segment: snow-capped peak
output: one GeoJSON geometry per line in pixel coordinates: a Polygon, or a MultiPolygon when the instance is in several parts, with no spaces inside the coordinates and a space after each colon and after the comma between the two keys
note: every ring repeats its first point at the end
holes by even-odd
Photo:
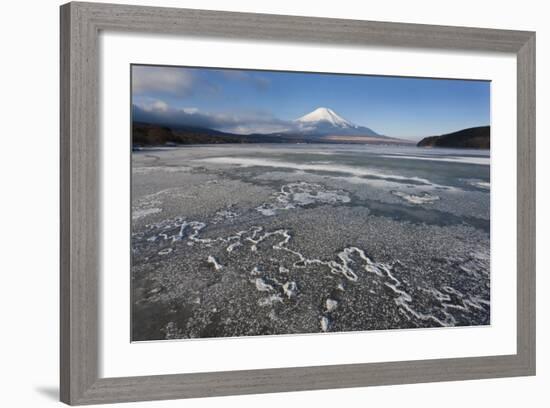
{"type": "Polygon", "coordinates": [[[329,108],[323,107],[319,107],[313,111],[295,120],[304,124],[311,124],[319,122],[323,122],[331,124],[333,126],[341,128],[356,128],[356,125],[346,120],[329,108]]]}

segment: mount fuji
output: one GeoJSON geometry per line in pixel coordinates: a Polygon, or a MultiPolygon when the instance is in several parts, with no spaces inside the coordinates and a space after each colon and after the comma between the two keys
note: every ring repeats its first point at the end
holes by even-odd
{"type": "Polygon", "coordinates": [[[263,132],[243,133],[236,131],[228,131],[222,128],[210,126],[207,115],[177,112],[171,116],[161,112],[150,111],[133,105],[133,137],[134,143],[144,145],[152,145],[168,143],[183,144],[238,143],[332,143],[383,144],[408,144],[415,143],[408,140],[382,135],[367,127],[355,124],[345,119],[328,107],[320,107],[305,115],[293,120],[276,122],[285,129],[277,132],[263,132]]]}
{"type": "Polygon", "coordinates": [[[356,136],[385,137],[366,127],[357,125],[345,119],[329,108],[323,107],[319,107],[313,111],[293,121],[296,125],[298,133],[314,136],[326,136],[330,135],[339,136],[356,136]]]}

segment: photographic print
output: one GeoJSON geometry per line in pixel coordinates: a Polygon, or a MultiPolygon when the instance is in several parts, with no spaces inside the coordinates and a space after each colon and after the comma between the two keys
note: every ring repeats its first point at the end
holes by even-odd
{"type": "Polygon", "coordinates": [[[147,65],[131,65],[131,245],[132,341],[230,337],[490,325],[490,81],[449,79],[147,65]]]}

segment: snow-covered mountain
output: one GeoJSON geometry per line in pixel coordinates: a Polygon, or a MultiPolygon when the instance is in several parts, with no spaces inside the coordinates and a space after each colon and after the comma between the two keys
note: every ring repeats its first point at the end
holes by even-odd
{"type": "Polygon", "coordinates": [[[381,137],[378,133],[367,127],[357,125],[345,119],[329,108],[323,107],[319,107],[313,111],[295,120],[300,133],[311,135],[317,135],[321,136],[328,135],[349,136],[353,135],[362,136],[372,136],[381,137]]]}
{"type": "Polygon", "coordinates": [[[295,121],[306,124],[310,124],[320,122],[326,122],[334,126],[344,128],[353,128],[357,127],[357,126],[341,117],[329,108],[323,107],[319,107],[313,111],[297,119],[295,121]]]}

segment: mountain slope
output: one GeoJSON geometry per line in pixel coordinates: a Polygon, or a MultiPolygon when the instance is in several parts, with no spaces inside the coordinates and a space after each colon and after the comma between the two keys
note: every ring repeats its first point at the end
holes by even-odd
{"type": "Polygon", "coordinates": [[[308,140],[304,137],[284,136],[276,136],[256,134],[246,135],[233,134],[205,128],[186,126],[168,126],[139,122],[134,121],[132,125],[132,142],[133,146],[159,146],[169,144],[183,145],[190,144],[214,144],[237,143],[304,143],[308,140]]]}
{"type": "Polygon", "coordinates": [[[132,141],[134,146],[146,146],[170,144],[206,144],[229,143],[346,143],[369,144],[410,144],[410,141],[381,135],[366,127],[357,125],[343,118],[329,108],[319,108],[291,122],[287,122],[289,130],[281,132],[269,133],[240,134],[216,130],[206,126],[193,126],[186,122],[157,114],[134,106],[132,141]]]}
{"type": "Polygon", "coordinates": [[[438,136],[427,137],[418,142],[417,146],[422,147],[439,147],[462,148],[467,148],[490,149],[490,126],[482,126],[478,127],[468,128],[455,132],[438,136]]]}
{"type": "Polygon", "coordinates": [[[175,129],[171,127],[145,123],[133,122],[132,131],[132,144],[136,146],[145,146],[171,144],[199,144],[222,143],[238,143],[241,141],[236,137],[208,129],[194,128],[190,127],[175,129]]]}
{"type": "Polygon", "coordinates": [[[310,135],[323,136],[331,135],[336,136],[360,136],[385,137],[366,127],[357,125],[343,118],[331,109],[324,107],[320,107],[294,121],[297,126],[297,130],[291,132],[310,135]]]}
{"type": "Polygon", "coordinates": [[[325,122],[333,126],[344,128],[356,128],[357,126],[346,120],[337,114],[332,110],[328,108],[323,107],[319,107],[313,111],[297,119],[295,121],[306,124],[320,122],[325,122]]]}

